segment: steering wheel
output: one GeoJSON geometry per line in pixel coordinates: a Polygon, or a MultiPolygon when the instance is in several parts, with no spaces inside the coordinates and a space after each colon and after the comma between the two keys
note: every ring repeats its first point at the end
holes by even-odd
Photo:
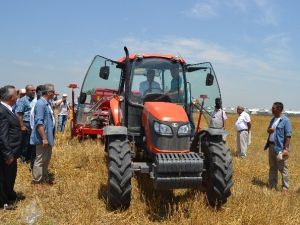
{"type": "Polygon", "coordinates": [[[154,88],[150,88],[145,91],[144,90],[143,96],[144,96],[150,93],[162,93],[162,89],[161,88],[157,88],[153,87],[154,88]],[[159,90],[157,91],[152,91],[154,90],[159,90]]]}
{"type": "Polygon", "coordinates": [[[149,93],[147,94],[146,94],[143,100],[143,103],[148,102],[172,102],[171,99],[167,94],[163,93],[149,93]]]}
{"type": "Polygon", "coordinates": [[[182,90],[177,90],[179,91],[175,90],[177,91],[170,91],[166,93],[170,98],[172,101],[173,102],[181,102],[181,98],[182,99],[184,95],[182,94],[184,94],[182,90]]]}

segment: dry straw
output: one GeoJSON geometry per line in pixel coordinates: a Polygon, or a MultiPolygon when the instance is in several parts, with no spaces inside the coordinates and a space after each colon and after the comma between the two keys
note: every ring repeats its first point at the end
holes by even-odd
{"type": "MultiPolygon", "coordinates": [[[[266,135],[266,128],[270,118],[265,116],[252,116],[253,127],[252,136],[252,143],[249,149],[248,158],[241,160],[234,157],[234,186],[232,190],[232,196],[224,207],[218,211],[208,207],[205,203],[205,195],[196,192],[180,190],[157,193],[152,190],[150,181],[143,177],[133,180],[133,188],[132,205],[127,211],[119,212],[110,212],[106,207],[107,176],[105,156],[103,147],[100,143],[88,140],[80,143],[75,139],[70,141],[68,128],[65,133],[57,135],[50,168],[55,180],[55,185],[37,187],[31,185],[31,176],[27,165],[19,164],[18,176],[16,182],[15,189],[25,195],[26,199],[18,203],[16,211],[0,211],[0,224],[26,224],[24,220],[24,211],[35,199],[41,213],[35,224],[87,224],[146,224],[212,224],[217,225],[221,224],[234,225],[242,224],[253,225],[300,224],[300,151],[300,133],[299,129],[300,123],[299,118],[291,118],[294,132],[292,140],[293,150],[288,161],[291,188],[289,194],[284,194],[279,191],[267,189],[268,165],[267,153],[263,149],[266,135]]],[[[234,123],[237,115],[230,115],[227,124],[228,134],[227,141],[234,155],[236,145],[234,123]]]]}

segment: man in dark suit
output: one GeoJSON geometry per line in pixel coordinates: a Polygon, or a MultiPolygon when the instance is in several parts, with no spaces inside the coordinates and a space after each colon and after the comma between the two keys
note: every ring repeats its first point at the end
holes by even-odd
{"type": "Polygon", "coordinates": [[[17,96],[17,92],[14,86],[8,85],[0,88],[0,148],[0,207],[3,207],[5,209],[12,209],[11,203],[17,200],[17,196],[14,190],[14,186],[17,172],[17,159],[20,153],[21,145],[22,135],[19,122],[17,117],[12,111],[12,107],[16,102],[17,96]]]}

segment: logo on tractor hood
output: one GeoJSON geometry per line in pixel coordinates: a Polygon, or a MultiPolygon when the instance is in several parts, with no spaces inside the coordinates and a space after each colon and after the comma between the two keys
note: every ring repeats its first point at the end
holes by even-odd
{"type": "Polygon", "coordinates": [[[176,128],[177,126],[178,128],[178,123],[172,123],[172,125],[171,123],[172,127],[176,128]]]}

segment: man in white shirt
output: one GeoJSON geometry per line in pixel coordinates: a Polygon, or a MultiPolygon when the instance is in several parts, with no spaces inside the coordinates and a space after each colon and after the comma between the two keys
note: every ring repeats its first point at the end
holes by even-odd
{"type": "Polygon", "coordinates": [[[222,110],[222,103],[220,98],[216,98],[215,101],[215,109],[212,114],[212,116],[209,127],[212,128],[225,128],[225,122],[227,119],[227,118],[226,114],[224,110],[222,110]]]}
{"type": "Polygon", "coordinates": [[[149,93],[154,93],[161,92],[161,88],[159,83],[155,81],[154,80],[155,74],[155,70],[151,69],[150,69],[148,70],[147,71],[147,80],[140,83],[139,90],[142,96],[143,96],[149,93]]]}
{"type": "Polygon", "coordinates": [[[66,121],[67,123],[69,107],[67,100],[67,94],[63,94],[62,97],[62,101],[59,106],[58,120],[58,124],[57,128],[59,132],[63,132],[65,127],[66,121]]]}
{"type": "Polygon", "coordinates": [[[235,124],[235,125],[237,132],[237,156],[243,158],[245,158],[247,155],[247,150],[249,143],[249,134],[251,127],[251,120],[249,114],[244,111],[244,107],[240,106],[237,107],[237,112],[239,115],[239,116],[235,124]]]}
{"type": "Polygon", "coordinates": [[[222,103],[221,98],[216,98],[215,101],[215,110],[213,111],[209,126],[211,128],[219,129],[223,129],[224,131],[223,140],[226,141],[225,123],[226,119],[227,121],[227,116],[225,112],[222,108],[222,103]]]}

